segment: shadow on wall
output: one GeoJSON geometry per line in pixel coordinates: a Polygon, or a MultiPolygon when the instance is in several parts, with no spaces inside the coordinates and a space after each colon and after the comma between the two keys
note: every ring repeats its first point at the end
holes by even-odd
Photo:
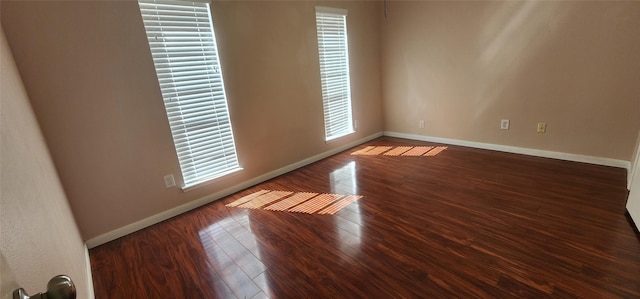
{"type": "Polygon", "coordinates": [[[529,64],[534,62],[535,55],[539,52],[555,38],[555,32],[564,19],[569,18],[569,10],[567,6],[562,7],[556,2],[545,3],[545,9],[539,9],[540,2],[532,1],[516,2],[516,1],[494,3],[501,6],[493,16],[489,18],[480,35],[482,50],[476,60],[478,69],[482,72],[483,79],[477,88],[477,92],[474,101],[476,105],[474,119],[478,118],[490,106],[497,100],[501,98],[505,89],[512,88],[517,85],[519,73],[524,72],[530,68],[529,64]]]}
{"type": "MultiPolygon", "coordinates": [[[[481,10],[489,13],[483,16],[481,29],[466,28],[474,32],[474,41],[463,41],[464,44],[453,45],[461,41],[437,40],[444,43],[443,47],[455,47],[456,51],[473,52],[473,54],[463,53],[469,57],[445,57],[443,64],[455,67],[461,76],[473,76],[478,80],[467,80],[468,86],[445,86],[458,84],[454,81],[441,80],[441,74],[430,75],[431,72],[437,72],[437,66],[431,70],[426,70],[415,62],[425,60],[421,57],[416,58],[415,54],[424,55],[424,53],[404,52],[405,69],[409,72],[406,76],[409,106],[419,111],[425,110],[428,105],[424,99],[423,87],[439,89],[454,88],[472,89],[474,106],[474,119],[479,118],[487,108],[499,99],[507,89],[515,89],[514,85],[519,80],[518,75],[529,68],[537,53],[552,41],[558,26],[566,19],[570,17],[570,7],[556,2],[548,2],[541,8],[541,3],[536,1],[486,2],[489,7],[481,10]]],[[[427,43],[426,47],[438,46],[427,43]]]]}

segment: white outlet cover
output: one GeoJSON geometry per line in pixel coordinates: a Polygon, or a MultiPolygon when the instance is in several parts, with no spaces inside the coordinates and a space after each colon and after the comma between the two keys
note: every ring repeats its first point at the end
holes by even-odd
{"type": "Polygon", "coordinates": [[[538,123],[537,128],[537,133],[545,133],[546,131],[546,123],[538,123]]]}
{"type": "Polygon", "coordinates": [[[164,179],[165,186],[166,188],[170,188],[176,186],[175,180],[173,175],[172,174],[168,174],[163,177],[164,179]]]}
{"type": "Polygon", "coordinates": [[[501,129],[504,130],[508,130],[510,125],[510,121],[508,119],[505,119],[501,120],[501,129]]]}

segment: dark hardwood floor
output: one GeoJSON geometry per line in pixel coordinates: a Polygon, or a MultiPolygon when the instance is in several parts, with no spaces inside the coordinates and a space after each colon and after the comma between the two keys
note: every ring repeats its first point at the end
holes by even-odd
{"type": "Polygon", "coordinates": [[[622,169],[452,146],[433,157],[373,156],[351,156],[351,152],[369,145],[435,145],[428,143],[383,137],[127,236],[90,250],[96,298],[480,298],[492,297],[507,298],[635,298],[640,297],[640,242],[625,217],[626,171],[622,169]],[[356,194],[365,196],[334,215],[317,215],[224,207],[228,203],[261,189],[356,194]]]}

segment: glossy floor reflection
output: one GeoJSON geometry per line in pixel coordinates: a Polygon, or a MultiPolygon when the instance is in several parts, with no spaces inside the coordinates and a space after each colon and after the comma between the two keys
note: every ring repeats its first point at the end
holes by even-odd
{"type": "Polygon", "coordinates": [[[216,265],[213,268],[222,279],[230,288],[238,298],[252,298],[257,294],[263,291],[269,292],[268,283],[262,282],[266,287],[266,291],[261,289],[254,279],[260,275],[266,270],[266,266],[261,262],[261,255],[257,240],[251,230],[244,227],[239,223],[248,223],[250,228],[250,219],[246,213],[245,215],[238,215],[235,219],[231,217],[223,219],[207,227],[199,232],[200,240],[207,257],[210,265],[216,265]],[[237,235],[231,235],[229,231],[235,232],[237,235]]]}
{"type": "MultiPolygon", "coordinates": [[[[357,254],[360,246],[362,235],[361,227],[362,223],[362,218],[360,212],[360,202],[355,200],[348,208],[352,217],[348,220],[341,217],[335,217],[334,222],[335,229],[340,241],[340,250],[346,253],[357,254]]],[[[341,194],[358,194],[357,176],[356,169],[356,161],[351,161],[343,166],[331,172],[329,176],[331,192],[341,194]]]]}
{"type": "Polygon", "coordinates": [[[452,146],[429,158],[376,155],[353,156],[349,153],[374,145],[392,147],[437,145],[384,137],[297,170],[218,201],[90,250],[96,298],[415,298],[436,297],[481,298],[488,297],[511,298],[534,297],[627,298],[640,297],[640,244],[624,215],[626,192],[626,170],[452,146]],[[364,195],[364,199],[355,202],[332,215],[309,214],[247,209],[224,206],[246,195],[264,189],[364,195]]]}

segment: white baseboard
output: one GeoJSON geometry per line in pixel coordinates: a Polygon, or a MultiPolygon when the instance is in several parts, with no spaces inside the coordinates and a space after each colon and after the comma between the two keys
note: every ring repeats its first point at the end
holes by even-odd
{"type": "Polygon", "coordinates": [[[551,151],[502,145],[493,144],[469,141],[412,134],[408,134],[384,131],[385,136],[424,141],[447,144],[483,149],[534,156],[586,163],[600,165],[624,168],[629,172],[630,170],[630,161],[599,157],[575,154],[551,151]]]}
{"type": "Polygon", "coordinates": [[[95,299],[94,288],[92,277],[92,273],[90,261],[89,250],[87,245],[85,243],[85,253],[86,267],[87,287],[88,299],[95,299]]]}
{"type": "Polygon", "coordinates": [[[318,161],[358,145],[382,136],[382,131],[369,136],[305,159],[288,165],[233,186],[220,191],[187,203],[141,220],[125,226],[100,235],[86,241],[87,248],[93,248],[147,227],[209,203],[237,192],[278,176],[318,161]]]}

